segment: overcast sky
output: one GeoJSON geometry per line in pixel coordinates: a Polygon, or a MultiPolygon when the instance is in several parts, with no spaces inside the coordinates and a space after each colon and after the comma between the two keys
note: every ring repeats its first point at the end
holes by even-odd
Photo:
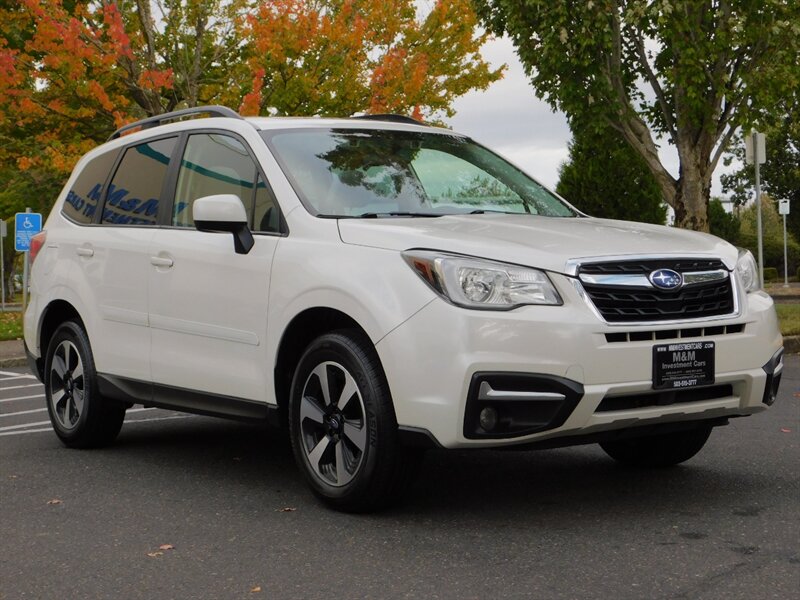
{"type": "MultiPolygon", "coordinates": [[[[504,155],[546,186],[554,188],[558,180],[558,167],[568,156],[567,144],[572,137],[564,115],[560,113],[554,113],[547,104],[536,98],[509,39],[502,38],[491,41],[484,46],[483,55],[493,67],[507,64],[504,78],[493,84],[485,91],[471,92],[457,100],[453,106],[457,114],[447,122],[456,130],[470,136],[504,155]]],[[[674,149],[664,142],[660,153],[665,167],[676,177],[678,172],[678,158],[674,149]]],[[[713,195],[722,195],[718,176],[726,170],[720,161],[711,190],[713,195]]]]}

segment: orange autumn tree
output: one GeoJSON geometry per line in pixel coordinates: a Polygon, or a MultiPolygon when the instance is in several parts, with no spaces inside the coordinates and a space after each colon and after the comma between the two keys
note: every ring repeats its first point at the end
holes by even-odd
{"type": "Polygon", "coordinates": [[[246,59],[238,70],[239,89],[248,89],[239,108],[245,114],[327,115],[345,116],[358,112],[394,112],[429,118],[452,114],[451,104],[455,98],[473,89],[483,89],[501,76],[501,69],[492,70],[478,53],[487,36],[476,31],[476,18],[468,0],[439,0],[420,10],[412,0],[275,0],[258,3],[243,19],[240,32],[246,43],[246,59]]]}
{"type": "Polygon", "coordinates": [[[126,118],[130,103],[123,85],[115,71],[118,58],[130,52],[119,9],[112,3],[22,0],[0,4],[0,20],[4,33],[0,41],[0,164],[8,167],[13,165],[21,171],[68,173],[79,157],[107,135],[110,130],[126,118]]]}
{"type": "Polygon", "coordinates": [[[472,89],[482,89],[501,76],[500,69],[492,70],[478,53],[487,36],[476,31],[476,18],[468,0],[431,0],[422,7],[410,0],[79,0],[0,0],[0,210],[6,215],[27,205],[46,211],[79,157],[124,123],[153,114],[209,103],[222,103],[249,114],[348,115],[358,112],[397,112],[435,119],[452,113],[452,100],[472,89]]]}

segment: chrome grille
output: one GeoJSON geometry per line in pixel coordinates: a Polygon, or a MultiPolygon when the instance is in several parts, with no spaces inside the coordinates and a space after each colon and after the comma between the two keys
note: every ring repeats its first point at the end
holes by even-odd
{"type": "Polygon", "coordinates": [[[675,258],[589,263],[580,265],[577,273],[588,299],[607,323],[631,323],[693,320],[735,313],[734,293],[730,274],[722,261],[714,259],[675,258]],[[687,282],[677,290],[666,290],[655,287],[648,279],[648,275],[659,269],[669,269],[681,274],[687,282]]]}

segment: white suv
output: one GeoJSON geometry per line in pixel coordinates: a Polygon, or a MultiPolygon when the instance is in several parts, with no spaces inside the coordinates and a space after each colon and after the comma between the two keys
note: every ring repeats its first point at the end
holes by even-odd
{"type": "Polygon", "coordinates": [[[110,443],[120,431],[126,408],[138,403],[208,415],[287,424],[296,459],[316,495],[343,510],[368,510],[393,500],[424,448],[552,447],[597,442],[616,461],[643,466],[674,465],[698,453],[713,427],[763,410],[774,401],[782,367],[782,342],[771,298],[759,289],[753,256],[709,235],[657,226],[589,218],[493,152],[454,132],[391,115],[344,119],[244,118],[223,107],[203,107],[147,119],[128,126],[80,160],[32,248],[32,296],[25,320],[25,339],[31,364],[46,386],[47,405],[55,432],[68,447],[89,447],[110,443]]]}

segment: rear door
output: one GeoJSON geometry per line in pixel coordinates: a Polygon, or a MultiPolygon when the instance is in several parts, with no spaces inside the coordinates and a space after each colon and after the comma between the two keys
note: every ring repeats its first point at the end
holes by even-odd
{"type": "MultiPolygon", "coordinates": [[[[92,226],[83,228],[83,239],[74,246],[79,272],[88,284],[82,287],[95,297],[87,304],[96,310],[94,331],[90,332],[97,372],[144,381],[150,380],[150,332],[148,320],[148,278],[151,266],[148,252],[157,224],[171,155],[177,146],[178,136],[170,136],[123,148],[106,189],[102,193],[102,208],[94,217],[92,226]]],[[[101,195],[96,187],[93,194],[101,195]]]]}
{"type": "Polygon", "coordinates": [[[268,365],[263,363],[271,264],[280,236],[280,217],[270,189],[244,140],[230,133],[203,130],[187,135],[177,175],[171,214],[165,227],[156,231],[150,245],[149,318],[152,332],[151,365],[153,382],[163,387],[204,392],[212,395],[264,401],[268,365]],[[255,244],[249,254],[235,254],[232,234],[196,231],[192,218],[192,204],[197,198],[215,194],[235,194],[243,201],[254,233],[255,244]]]}

